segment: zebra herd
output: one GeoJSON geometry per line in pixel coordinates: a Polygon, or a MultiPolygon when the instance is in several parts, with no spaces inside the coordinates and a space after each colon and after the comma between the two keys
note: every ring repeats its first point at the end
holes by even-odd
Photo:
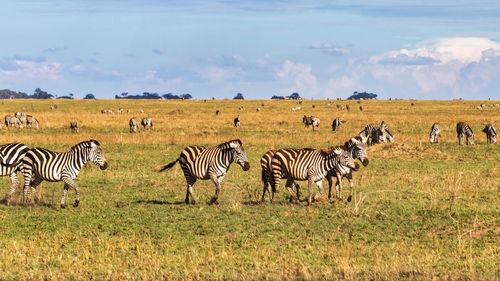
{"type": "MultiPolygon", "coordinates": [[[[458,122],[456,126],[457,137],[459,145],[463,144],[465,137],[465,143],[468,145],[473,145],[474,143],[475,136],[471,127],[467,123],[463,122],[458,122]]],[[[486,134],[487,144],[496,143],[498,135],[495,128],[492,123],[488,123],[482,131],[486,134]]],[[[438,123],[434,123],[431,128],[429,139],[430,139],[430,143],[438,143],[438,140],[441,134],[441,125],[438,123]]]]}
{"type": "Polygon", "coordinates": [[[23,202],[25,204],[31,202],[31,194],[33,194],[35,202],[39,200],[36,191],[36,187],[44,180],[53,182],[64,181],[64,186],[63,195],[61,201],[61,208],[65,208],[67,191],[70,187],[75,189],[76,195],[73,207],[79,206],[79,189],[74,181],[83,165],[90,161],[99,166],[101,170],[106,169],[108,164],[98,141],[90,140],[81,142],[72,147],[69,152],[55,152],[42,148],[29,148],[25,145],[21,143],[13,143],[0,146],[0,176],[10,176],[11,182],[11,186],[5,198],[6,203],[8,204],[11,196],[19,184],[17,176],[17,172],[22,172],[24,179],[23,202]]]}
{"type": "MultiPolygon", "coordinates": [[[[6,128],[12,128],[10,127],[20,128],[34,128],[38,129],[39,127],[39,123],[37,119],[31,115],[27,115],[26,113],[22,112],[16,112],[15,111],[14,116],[10,115],[5,115],[4,119],[6,128]]],[[[0,129],[3,126],[1,122],[0,123],[0,129]]]]}
{"type": "Polygon", "coordinates": [[[142,118],[141,122],[137,117],[134,117],[129,120],[129,125],[130,133],[138,132],[136,131],[138,130],[140,125],[141,125],[143,130],[144,130],[149,127],[150,129],[154,129],[152,117],[148,117],[142,118]]]}

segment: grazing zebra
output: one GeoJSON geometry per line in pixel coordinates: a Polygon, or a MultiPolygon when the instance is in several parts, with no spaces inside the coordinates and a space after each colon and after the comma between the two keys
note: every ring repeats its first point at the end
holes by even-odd
{"type": "Polygon", "coordinates": [[[70,128],[73,134],[74,133],[79,133],[79,129],[78,122],[73,120],[73,121],[70,122],[70,128]]]}
{"type": "Polygon", "coordinates": [[[314,130],[319,127],[320,121],[320,119],[313,116],[308,116],[304,115],[302,121],[307,129],[310,125],[311,125],[313,129],[314,130]]]}
{"type": "Polygon", "coordinates": [[[332,123],[332,131],[335,132],[338,127],[343,123],[347,122],[348,121],[344,121],[339,117],[338,117],[334,119],[332,123]]]}
{"type": "Polygon", "coordinates": [[[363,111],[363,106],[360,106],[360,111],[363,111]]]}
{"type": "Polygon", "coordinates": [[[261,111],[261,108],[257,108],[256,111],[259,112],[261,111]]]}
{"type": "Polygon", "coordinates": [[[316,105],[312,105],[312,108],[315,109],[316,105]]]}
{"type": "Polygon", "coordinates": [[[61,203],[61,208],[65,208],[65,204],[67,192],[70,187],[74,188],[76,193],[74,207],[79,206],[79,189],[74,180],[77,176],[81,168],[89,161],[99,166],[101,170],[105,170],[108,165],[98,141],[90,140],[81,142],[72,147],[70,151],[66,152],[53,152],[49,150],[41,148],[34,148],[29,150],[23,160],[24,192],[24,201],[26,204],[29,200],[29,193],[33,191],[36,200],[36,188],[43,180],[55,182],[60,181],[64,181],[64,188],[61,203]]]}
{"type": "Polygon", "coordinates": [[[19,119],[20,122],[22,126],[25,126],[26,124],[27,119],[26,117],[26,113],[22,112],[15,112],[14,117],[18,119],[19,119]]]}
{"type": "Polygon", "coordinates": [[[440,135],[441,129],[441,125],[438,123],[434,123],[431,128],[430,137],[430,143],[438,143],[438,139],[440,135]]]}
{"type": "Polygon", "coordinates": [[[222,112],[220,110],[216,110],[215,114],[218,115],[222,112]]]}
{"type": "Polygon", "coordinates": [[[242,110],[244,110],[244,108],[245,107],[241,106],[239,108],[240,112],[242,110]]]}
{"type": "MultiPolygon", "coordinates": [[[[272,167],[271,165],[272,159],[277,150],[268,150],[262,157],[260,162],[262,170],[261,178],[263,183],[263,191],[262,195],[261,202],[264,202],[265,196],[266,191],[268,191],[270,198],[270,202],[273,203],[274,201],[274,194],[277,192],[274,188],[273,182],[272,167]]],[[[299,186],[297,182],[293,181],[293,186],[295,186],[297,197],[299,197],[299,186]]],[[[284,178],[284,174],[282,174],[282,178],[284,178]]],[[[290,201],[294,198],[290,197],[290,201]]]]}
{"type": "Polygon", "coordinates": [[[150,129],[154,129],[153,122],[152,123],[152,118],[150,117],[147,117],[143,118],[141,122],[142,128],[143,130],[146,129],[146,128],[148,125],[150,129]]]}
{"type": "Polygon", "coordinates": [[[134,117],[129,120],[130,133],[132,133],[137,132],[137,128],[138,129],[140,125],[139,125],[140,123],[138,118],[134,117]]]}
{"type": "Polygon", "coordinates": [[[458,122],[457,125],[456,129],[457,131],[457,136],[459,144],[460,145],[462,145],[464,134],[466,137],[466,144],[469,145],[473,145],[474,143],[474,134],[472,130],[468,124],[464,122],[458,122]]]}
{"type": "Polygon", "coordinates": [[[39,123],[37,119],[30,115],[26,115],[26,125],[29,129],[30,128],[36,127],[34,128],[39,129],[39,123]]]}
{"type": "MultiPolygon", "coordinates": [[[[335,187],[336,187],[336,197],[338,200],[342,200],[342,178],[345,177],[348,179],[350,186],[350,194],[347,199],[348,202],[350,202],[352,198],[354,184],[352,178],[352,171],[357,169],[353,169],[346,165],[342,165],[337,167],[336,167],[328,172],[326,177],[329,185],[329,189],[328,198],[331,198],[332,181],[332,177],[335,176],[337,180],[335,187]]],[[[369,164],[369,160],[367,156],[367,147],[362,141],[361,137],[357,136],[352,138],[348,141],[340,148],[348,152],[352,159],[358,159],[362,162],[363,166],[367,166],[369,164]]]]}
{"type": "Polygon", "coordinates": [[[300,105],[299,107],[295,107],[291,108],[292,113],[293,112],[301,110],[301,109],[300,105]]]}
{"type": "Polygon", "coordinates": [[[23,126],[20,120],[17,118],[10,115],[6,115],[5,118],[5,123],[6,127],[10,127],[23,128],[23,126]]]}
{"type": "Polygon", "coordinates": [[[10,176],[11,185],[9,190],[5,197],[5,201],[8,205],[9,200],[11,196],[19,185],[18,177],[17,176],[17,172],[22,170],[22,160],[25,155],[29,149],[27,146],[21,143],[12,143],[8,144],[0,145],[0,176],[10,176]]]}
{"type": "Polygon", "coordinates": [[[330,170],[336,168],[340,170],[340,166],[346,166],[355,170],[359,170],[359,164],[354,161],[347,151],[337,148],[324,149],[320,150],[308,148],[302,149],[279,149],[274,155],[272,161],[273,186],[272,190],[276,190],[282,177],[287,179],[286,188],[294,200],[298,203],[298,197],[292,189],[295,180],[307,180],[309,193],[308,200],[308,204],[312,204],[313,199],[312,195],[314,183],[318,186],[320,192],[313,197],[315,201],[318,196],[324,192],[322,184],[322,180],[330,170]]]}
{"type": "Polygon", "coordinates": [[[488,124],[487,124],[483,130],[484,133],[486,133],[487,140],[487,144],[496,143],[497,139],[497,135],[498,137],[495,127],[490,123],[488,124]]]}
{"type": "Polygon", "coordinates": [[[124,110],[124,108],[121,108],[117,110],[117,112],[118,114],[122,114],[124,110]]]}
{"type": "Polygon", "coordinates": [[[236,128],[240,126],[240,115],[238,115],[234,120],[234,127],[236,128]]]}
{"type": "Polygon", "coordinates": [[[170,169],[178,162],[181,166],[187,183],[187,191],[185,201],[187,205],[191,196],[191,202],[195,205],[195,200],[193,195],[192,188],[197,179],[205,180],[210,179],[215,184],[216,190],[214,197],[213,196],[210,203],[218,203],[218,196],[222,182],[231,164],[235,162],[242,167],[244,171],[249,170],[250,165],[247,159],[246,152],[240,140],[236,139],[220,144],[217,146],[208,148],[201,146],[189,146],[183,149],[179,157],[174,161],[164,166],[160,172],[170,169]]]}
{"type": "Polygon", "coordinates": [[[390,133],[386,124],[383,120],[379,125],[373,124],[368,124],[363,131],[361,131],[359,135],[366,139],[368,144],[371,145],[378,143],[385,142],[393,142],[394,140],[394,136],[390,133]]]}

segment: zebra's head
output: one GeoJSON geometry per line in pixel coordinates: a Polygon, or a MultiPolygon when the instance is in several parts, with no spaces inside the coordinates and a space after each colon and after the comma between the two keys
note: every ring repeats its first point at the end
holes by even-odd
{"type": "Polygon", "coordinates": [[[89,160],[93,162],[94,164],[98,165],[101,170],[105,170],[107,168],[108,164],[100,146],[99,142],[93,139],[89,140],[90,147],[89,156],[89,160]]]}
{"type": "Polygon", "coordinates": [[[236,140],[230,141],[229,145],[231,149],[231,151],[234,161],[235,162],[242,167],[243,170],[246,171],[250,169],[250,165],[247,159],[246,151],[245,150],[243,146],[241,141],[238,139],[236,140]]]}
{"type": "Polygon", "coordinates": [[[359,170],[360,166],[351,155],[349,152],[341,147],[331,147],[331,148],[324,150],[322,148],[321,152],[330,160],[327,161],[332,161],[332,163],[337,163],[333,165],[342,170],[344,170],[340,172],[343,174],[347,173],[350,168],[355,171],[359,170]]]}
{"type": "Polygon", "coordinates": [[[472,130],[466,132],[467,140],[470,145],[474,145],[474,132],[473,134],[472,130]]]}
{"type": "Polygon", "coordinates": [[[362,162],[363,166],[367,166],[369,164],[369,160],[367,154],[367,146],[362,142],[361,138],[357,137],[352,137],[349,141],[345,143],[345,146],[351,154],[352,159],[358,159],[362,162]]]}

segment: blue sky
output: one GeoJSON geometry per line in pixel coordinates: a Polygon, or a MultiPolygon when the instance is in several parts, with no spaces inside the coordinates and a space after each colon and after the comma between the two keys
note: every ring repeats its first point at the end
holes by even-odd
{"type": "Polygon", "coordinates": [[[308,98],[347,97],[354,91],[376,92],[382,98],[456,99],[500,99],[500,1],[494,1],[382,1],[267,1],[259,0],[237,1],[183,1],[135,0],[113,1],[82,0],[66,1],[59,0],[31,1],[0,0],[0,88],[31,93],[38,87],[58,96],[74,93],[77,98],[91,92],[99,98],[111,98],[123,92],[135,93],[150,92],[182,94],[189,93],[196,98],[232,98],[239,91],[247,98],[269,98],[273,95],[288,95],[295,91],[308,98]]]}

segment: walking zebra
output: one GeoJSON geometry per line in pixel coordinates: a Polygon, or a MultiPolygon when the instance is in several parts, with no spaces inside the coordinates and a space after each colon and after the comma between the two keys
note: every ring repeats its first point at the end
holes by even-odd
{"type": "Polygon", "coordinates": [[[320,150],[308,148],[303,149],[281,149],[277,151],[273,157],[272,162],[273,186],[272,190],[276,190],[282,177],[287,179],[286,188],[294,200],[298,202],[298,197],[292,189],[295,180],[307,180],[309,193],[308,200],[308,204],[312,204],[313,199],[312,195],[314,183],[319,187],[319,193],[314,196],[315,201],[319,195],[324,193],[322,181],[329,171],[335,168],[340,169],[340,166],[346,166],[357,171],[360,167],[349,154],[347,151],[337,148],[324,149],[320,150]]]}
{"type": "Polygon", "coordinates": [[[33,128],[39,129],[39,123],[37,119],[30,115],[26,115],[26,126],[29,128],[33,128]]]}
{"type": "Polygon", "coordinates": [[[319,127],[320,121],[320,119],[313,116],[308,116],[304,115],[302,121],[307,129],[310,125],[311,125],[313,129],[314,130],[319,127]]]}
{"type": "Polygon", "coordinates": [[[135,117],[134,117],[129,120],[130,133],[138,132],[137,131],[138,127],[139,129],[139,123],[140,125],[139,119],[135,117]]]}
{"type": "Polygon", "coordinates": [[[148,125],[150,129],[154,129],[153,122],[152,123],[152,118],[150,117],[146,117],[142,119],[141,123],[142,125],[142,129],[145,130],[148,125]]]}
{"type": "Polygon", "coordinates": [[[208,148],[201,146],[189,146],[183,149],[179,157],[174,161],[161,168],[160,172],[171,169],[178,161],[183,171],[187,184],[187,191],[185,201],[188,205],[190,196],[192,204],[195,204],[195,199],[193,195],[192,188],[197,179],[206,180],[210,179],[215,184],[216,190],[214,197],[213,196],[210,203],[218,203],[218,197],[222,182],[231,164],[235,162],[242,167],[243,171],[247,171],[251,168],[247,159],[246,152],[240,139],[236,139],[218,145],[218,146],[208,148]]]}
{"type": "Polygon", "coordinates": [[[64,181],[64,188],[61,203],[61,208],[65,208],[65,204],[67,192],[70,187],[74,188],[76,193],[74,207],[79,206],[79,189],[74,181],[83,165],[90,161],[99,166],[101,170],[105,170],[108,165],[98,141],[90,140],[81,142],[72,147],[70,151],[66,152],[55,152],[42,148],[34,148],[29,150],[23,160],[24,192],[24,201],[26,204],[29,200],[29,193],[34,192],[36,201],[36,187],[44,180],[53,182],[60,181],[64,181]]]}
{"type": "Polygon", "coordinates": [[[495,127],[490,123],[488,124],[487,124],[483,130],[484,133],[486,133],[487,140],[487,144],[496,143],[497,139],[497,135],[498,137],[495,127]]]}
{"type": "Polygon", "coordinates": [[[5,197],[5,202],[8,204],[11,196],[19,185],[19,181],[17,176],[17,172],[22,170],[22,160],[25,155],[29,149],[27,146],[21,143],[11,143],[9,144],[5,144],[0,146],[0,176],[10,176],[11,185],[9,190],[5,197]]]}
{"type": "Polygon", "coordinates": [[[367,124],[363,131],[361,131],[359,135],[365,139],[366,139],[368,144],[371,145],[382,142],[393,142],[394,140],[394,136],[390,133],[386,124],[383,120],[379,125],[375,124],[367,124]]]}
{"type": "Polygon", "coordinates": [[[79,131],[79,129],[78,122],[73,120],[73,121],[70,122],[70,128],[72,133],[78,133],[79,131]]]}
{"type": "Polygon", "coordinates": [[[438,123],[434,123],[431,128],[430,137],[430,143],[438,143],[438,139],[440,135],[441,129],[441,125],[438,123]]]}
{"type": "Polygon", "coordinates": [[[234,120],[234,127],[236,128],[240,126],[240,115],[238,115],[234,120]]]}
{"type": "Polygon", "coordinates": [[[456,129],[457,131],[457,136],[459,144],[460,145],[462,145],[464,134],[466,138],[466,144],[469,145],[473,145],[474,143],[474,134],[472,130],[468,124],[464,122],[458,122],[457,125],[456,129]]]}
{"type": "Polygon", "coordinates": [[[338,117],[334,119],[332,123],[332,131],[335,132],[338,127],[343,123],[347,122],[348,121],[344,121],[339,117],[338,117]]]}
{"type": "MultiPolygon", "coordinates": [[[[268,191],[270,198],[270,202],[273,203],[274,201],[274,195],[276,191],[273,184],[272,166],[271,165],[272,159],[277,150],[268,150],[262,157],[260,162],[262,170],[261,177],[263,184],[263,191],[262,195],[261,202],[264,202],[265,196],[266,191],[268,191]]],[[[299,195],[299,186],[297,182],[293,181],[293,186],[295,186],[296,193],[298,199],[299,195]]],[[[284,178],[285,174],[282,174],[282,178],[284,178]]],[[[293,197],[290,197],[291,202],[292,201],[293,197]]]]}

